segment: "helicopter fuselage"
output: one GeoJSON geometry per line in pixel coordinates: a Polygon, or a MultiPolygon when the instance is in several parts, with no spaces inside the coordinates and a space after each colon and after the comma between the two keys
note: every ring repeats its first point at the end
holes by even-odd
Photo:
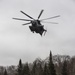
{"type": "Polygon", "coordinates": [[[34,33],[35,32],[40,34],[41,36],[45,30],[46,31],[44,28],[44,25],[41,24],[39,20],[33,20],[35,21],[31,21],[32,26],[29,26],[30,30],[34,33]]]}

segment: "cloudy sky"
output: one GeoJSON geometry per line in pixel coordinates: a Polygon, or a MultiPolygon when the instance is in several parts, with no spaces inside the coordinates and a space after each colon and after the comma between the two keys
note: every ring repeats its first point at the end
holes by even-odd
{"type": "Polygon", "coordinates": [[[11,65],[17,65],[20,58],[21,58],[23,62],[31,62],[35,60],[35,58],[39,57],[43,59],[47,57],[49,54],[50,50],[52,51],[53,55],[57,54],[61,54],[64,55],[64,54],[72,56],[75,55],[75,0],[0,0],[0,65],[6,65],[4,66],[11,65]],[[29,30],[28,26],[22,26],[23,23],[27,23],[23,21],[17,21],[12,19],[13,17],[29,19],[29,18],[20,12],[21,10],[25,12],[30,15],[36,19],[38,16],[42,8],[44,11],[41,17],[41,19],[42,19],[58,15],[60,15],[60,17],[58,18],[47,20],[47,22],[56,22],[60,24],[53,24],[43,23],[41,24],[45,25],[45,29],[47,29],[47,31],[46,35],[41,37],[39,34],[34,33],[34,34],[29,30]]]}

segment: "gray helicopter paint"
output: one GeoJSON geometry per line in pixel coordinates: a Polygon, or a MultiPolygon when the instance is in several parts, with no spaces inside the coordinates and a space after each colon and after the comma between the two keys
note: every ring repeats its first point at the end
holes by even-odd
{"type": "Polygon", "coordinates": [[[17,65],[20,58],[24,61],[22,62],[30,62],[34,61],[35,58],[39,57],[43,59],[47,57],[49,55],[50,49],[53,53],[54,54],[66,54],[71,56],[75,55],[75,1],[73,0],[0,0],[0,65],[17,65]],[[49,20],[46,21],[49,22],[56,22],[60,24],[41,23],[46,27],[47,31],[46,35],[41,37],[39,34],[35,34],[31,33],[28,27],[29,26],[23,26],[21,25],[28,22],[20,21],[16,21],[11,18],[15,17],[29,19],[29,18],[21,13],[19,12],[22,10],[26,13],[33,17],[37,19],[38,16],[42,8],[44,11],[40,18],[41,19],[42,19],[55,16],[58,15],[62,16],[61,17],[49,20]]]}

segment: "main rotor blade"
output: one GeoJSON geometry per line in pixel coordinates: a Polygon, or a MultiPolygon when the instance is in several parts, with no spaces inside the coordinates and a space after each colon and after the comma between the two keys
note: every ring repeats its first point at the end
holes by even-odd
{"type": "Polygon", "coordinates": [[[42,21],[42,23],[49,23],[53,24],[57,24],[59,23],[53,22],[48,22],[42,21]]]}
{"type": "Polygon", "coordinates": [[[40,15],[39,13],[38,20],[42,14],[44,10],[41,10],[40,15]]]}
{"type": "Polygon", "coordinates": [[[32,23],[30,22],[29,23],[21,24],[23,25],[27,25],[32,23]]]}
{"type": "Polygon", "coordinates": [[[27,14],[22,11],[19,11],[22,13],[32,19],[35,19],[33,18],[27,14]]]}
{"type": "Polygon", "coordinates": [[[61,16],[59,15],[57,16],[56,16],[44,19],[40,20],[41,21],[51,19],[56,18],[61,16]]]}
{"type": "Polygon", "coordinates": [[[17,18],[11,18],[17,20],[28,21],[33,21],[31,20],[23,19],[17,18]]]}

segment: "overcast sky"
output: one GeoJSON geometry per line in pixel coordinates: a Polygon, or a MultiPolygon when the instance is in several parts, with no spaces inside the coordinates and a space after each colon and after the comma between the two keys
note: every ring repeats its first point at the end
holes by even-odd
{"type": "Polygon", "coordinates": [[[40,58],[45,59],[47,57],[48,57],[50,50],[52,51],[53,55],[57,54],[61,54],[64,55],[64,54],[72,56],[75,55],[75,0],[0,0],[0,65],[6,65],[4,66],[11,65],[17,65],[20,58],[21,58],[23,62],[31,62],[35,60],[35,58],[40,57],[40,58]],[[19,11],[21,11],[21,10],[28,14],[34,18],[37,19],[38,16],[42,8],[44,11],[41,17],[41,19],[42,19],[54,16],[60,15],[60,17],[53,19],[47,20],[47,22],[56,22],[60,24],[51,24],[43,23],[41,24],[45,25],[45,29],[47,29],[47,31],[46,35],[41,37],[39,34],[34,33],[33,35],[32,31],[31,33],[28,26],[23,26],[21,25],[27,22],[14,20],[11,18],[15,17],[20,18],[30,19],[19,11]]]}

